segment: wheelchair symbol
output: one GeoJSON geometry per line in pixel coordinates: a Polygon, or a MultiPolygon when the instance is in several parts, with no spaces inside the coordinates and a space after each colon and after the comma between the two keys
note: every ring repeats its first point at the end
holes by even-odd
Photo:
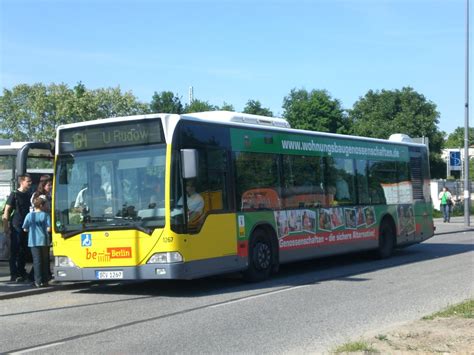
{"type": "Polygon", "coordinates": [[[81,246],[84,247],[90,247],[92,244],[91,234],[81,234],[81,246]]]}

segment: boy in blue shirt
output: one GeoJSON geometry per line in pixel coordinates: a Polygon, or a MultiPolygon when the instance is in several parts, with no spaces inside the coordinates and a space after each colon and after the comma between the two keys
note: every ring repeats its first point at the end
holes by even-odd
{"type": "Polygon", "coordinates": [[[33,258],[34,278],[34,283],[36,287],[43,287],[48,286],[49,258],[49,233],[51,230],[51,223],[49,214],[43,211],[46,201],[43,197],[38,197],[33,200],[34,207],[34,211],[27,214],[22,227],[26,233],[28,231],[28,245],[31,249],[33,258]]]}

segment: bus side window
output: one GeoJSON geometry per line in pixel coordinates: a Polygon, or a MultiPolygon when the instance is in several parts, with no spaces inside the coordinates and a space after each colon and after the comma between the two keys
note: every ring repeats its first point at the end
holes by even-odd
{"type": "Polygon", "coordinates": [[[207,149],[205,153],[206,155],[206,173],[204,177],[206,189],[202,193],[206,205],[207,203],[207,211],[211,211],[228,209],[227,182],[228,161],[227,152],[225,149],[207,149]]]}
{"type": "MultiPolygon", "coordinates": [[[[254,195],[257,190],[265,191],[271,189],[278,195],[280,190],[279,170],[279,156],[275,154],[254,153],[246,152],[236,152],[234,158],[236,179],[235,180],[237,204],[239,209],[247,209],[264,208],[265,202],[260,202],[260,207],[255,204],[259,197],[255,196],[250,201],[246,196],[247,191],[253,191],[254,195]]],[[[260,197],[260,201],[263,201],[263,197],[260,197]]]]}
{"type": "Polygon", "coordinates": [[[356,160],[356,177],[358,197],[358,204],[370,204],[369,188],[368,183],[367,164],[367,160],[356,160]]]}
{"type": "Polygon", "coordinates": [[[242,198],[242,203],[241,210],[250,210],[281,209],[281,201],[276,191],[273,189],[261,188],[263,189],[252,189],[247,191],[243,193],[242,198]]]}
{"type": "Polygon", "coordinates": [[[322,188],[322,158],[315,156],[308,156],[286,155],[283,158],[283,183],[282,192],[283,208],[290,208],[316,207],[324,203],[324,192],[322,188]]]}
{"type": "Polygon", "coordinates": [[[227,182],[227,151],[224,149],[214,149],[211,147],[197,149],[198,159],[198,173],[195,182],[196,191],[202,200],[203,206],[202,211],[199,216],[188,219],[188,228],[191,233],[197,232],[209,213],[216,211],[224,210],[228,209],[227,182]]]}
{"type": "Polygon", "coordinates": [[[384,161],[369,161],[369,192],[372,204],[393,204],[398,203],[397,168],[396,162],[384,161]]]}
{"type": "Polygon", "coordinates": [[[398,188],[398,203],[402,204],[413,203],[413,186],[411,180],[410,182],[410,178],[409,163],[407,162],[401,161],[397,162],[397,166],[398,188]]]}
{"type": "Polygon", "coordinates": [[[351,159],[325,157],[326,165],[326,177],[325,182],[327,187],[328,199],[328,204],[356,204],[355,179],[354,161],[351,159]],[[334,201],[330,201],[332,197],[334,201]]]}

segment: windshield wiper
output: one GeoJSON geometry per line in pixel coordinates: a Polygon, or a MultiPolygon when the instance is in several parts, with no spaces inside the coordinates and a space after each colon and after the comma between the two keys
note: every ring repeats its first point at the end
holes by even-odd
{"type": "Polygon", "coordinates": [[[153,230],[152,228],[148,228],[144,226],[138,221],[129,220],[125,220],[121,218],[104,218],[100,217],[101,221],[113,220],[114,221],[122,221],[122,223],[113,222],[113,223],[104,224],[92,223],[98,219],[94,218],[92,220],[93,222],[87,222],[82,224],[82,230],[74,230],[62,233],[62,238],[66,239],[81,233],[89,231],[98,231],[107,230],[120,229],[124,228],[131,227],[148,235],[152,234],[153,230]]]}
{"type": "Polygon", "coordinates": [[[111,224],[107,224],[107,226],[120,226],[122,227],[127,226],[131,226],[135,228],[140,231],[149,235],[153,232],[153,229],[144,227],[139,220],[129,219],[118,218],[114,218],[112,219],[117,222],[115,222],[111,224]],[[118,221],[120,221],[123,223],[118,223],[118,221]]]}
{"type": "Polygon", "coordinates": [[[141,231],[149,235],[152,233],[153,229],[151,228],[147,228],[142,225],[142,223],[141,219],[137,219],[130,217],[106,217],[106,220],[111,220],[115,222],[107,224],[110,226],[132,226],[141,231]]]}

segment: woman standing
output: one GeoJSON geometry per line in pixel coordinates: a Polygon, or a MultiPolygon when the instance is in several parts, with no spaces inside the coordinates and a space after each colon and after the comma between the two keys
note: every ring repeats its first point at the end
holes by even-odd
{"type": "MultiPolygon", "coordinates": [[[[45,202],[42,206],[42,211],[46,213],[49,217],[49,220],[51,220],[51,212],[52,190],[52,179],[50,175],[42,175],[36,190],[33,194],[31,198],[31,205],[30,212],[34,211],[34,201],[38,198],[42,199],[45,202]]],[[[51,234],[51,229],[49,229],[47,237],[47,241],[46,252],[48,260],[47,263],[48,277],[48,281],[52,279],[52,273],[50,269],[50,259],[49,261],[50,246],[52,241],[51,234]]],[[[34,267],[32,267],[29,276],[30,280],[34,280],[34,267]]]]}
{"type": "Polygon", "coordinates": [[[440,208],[443,214],[443,222],[445,223],[450,221],[450,211],[452,204],[453,206],[452,196],[448,188],[447,187],[443,187],[443,188],[439,195],[440,204],[440,208]]]}
{"type": "Polygon", "coordinates": [[[36,190],[33,194],[31,198],[31,205],[33,208],[33,201],[38,197],[40,197],[46,201],[44,207],[44,211],[49,214],[51,214],[52,186],[52,179],[50,175],[42,175],[36,190]]]}

